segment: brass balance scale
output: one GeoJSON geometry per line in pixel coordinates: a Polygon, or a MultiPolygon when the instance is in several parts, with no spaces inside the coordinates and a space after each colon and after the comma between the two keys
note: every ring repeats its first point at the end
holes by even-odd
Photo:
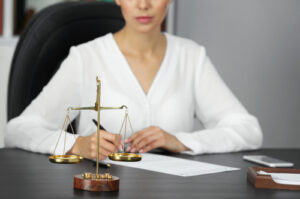
{"type": "MultiPolygon", "coordinates": [[[[68,127],[68,123],[70,126],[73,134],[75,138],[74,130],[71,124],[69,113],[72,110],[93,110],[97,112],[97,156],[96,173],[87,173],[79,174],[74,176],[74,188],[83,190],[92,191],[115,191],[119,190],[119,178],[108,173],[103,174],[99,173],[99,166],[100,130],[100,110],[125,109],[125,115],[119,133],[121,135],[124,128],[124,133],[123,142],[127,134],[126,133],[127,123],[129,123],[132,132],[133,132],[131,123],[128,114],[128,109],[125,105],[118,107],[100,107],[101,83],[97,76],[96,80],[97,84],[97,94],[95,106],[91,107],[68,107],[66,117],[60,134],[53,152],[53,155],[49,156],[50,162],[60,164],[73,164],[80,163],[84,158],[78,155],[54,155],[58,144],[62,134],[62,132],[65,132],[64,141],[64,147],[63,154],[65,154],[66,134],[65,128],[68,127]]],[[[125,143],[123,143],[123,147],[121,152],[113,153],[108,156],[110,160],[117,161],[125,161],[132,162],[139,161],[143,158],[140,154],[132,153],[125,153],[125,143]]]]}

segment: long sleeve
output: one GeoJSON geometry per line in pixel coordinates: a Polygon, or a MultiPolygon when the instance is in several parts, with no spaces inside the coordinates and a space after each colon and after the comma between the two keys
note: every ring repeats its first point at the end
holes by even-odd
{"type": "Polygon", "coordinates": [[[207,56],[205,55],[197,65],[195,72],[194,86],[195,110],[197,118],[204,124],[205,128],[206,129],[193,132],[179,132],[174,135],[185,145],[192,150],[191,151],[183,152],[189,154],[218,153],[235,151],[256,149],[262,146],[262,134],[261,129],[257,120],[254,116],[250,115],[244,107],[232,93],[220,77],[216,70],[207,56]]]}
{"type": "MultiPolygon", "coordinates": [[[[67,107],[72,106],[80,106],[81,102],[80,101],[81,85],[82,61],[80,56],[75,47],[71,48],[69,56],[64,60],[59,69],[54,76],[41,92],[22,113],[21,115],[9,121],[6,127],[5,134],[5,143],[6,147],[16,147],[31,151],[43,153],[52,153],[59,136],[65,118],[67,107]]],[[[66,152],[71,149],[75,140],[72,134],[67,133],[66,152]]],[[[63,154],[63,143],[64,135],[62,134],[60,141],[56,150],[56,154],[63,154]]],[[[72,121],[78,113],[71,112],[70,117],[72,121]]]]}

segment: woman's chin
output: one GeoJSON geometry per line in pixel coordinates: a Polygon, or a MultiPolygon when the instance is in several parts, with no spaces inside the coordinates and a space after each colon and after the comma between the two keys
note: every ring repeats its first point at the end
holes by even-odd
{"type": "Polygon", "coordinates": [[[147,34],[153,33],[154,32],[158,30],[159,32],[160,30],[161,29],[156,27],[150,26],[140,26],[135,29],[135,30],[140,33],[147,34]]]}

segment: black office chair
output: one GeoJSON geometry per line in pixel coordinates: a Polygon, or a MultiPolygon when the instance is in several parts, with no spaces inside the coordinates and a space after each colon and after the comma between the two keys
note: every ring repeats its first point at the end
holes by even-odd
{"type": "Polygon", "coordinates": [[[34,17],[24,31],[21,36],[15,51],[11,67],[10,73],[8,95],[7,118],[9,120],[19,115],[34,98],[39,94],[42,89],[49,81],[67,55],[71,46],[86,42],[109,32],[115,32],[123,27],[124,21],[119,7],[113,3],[95,2],[68,2],[54,5],[43,10],[34,17]]]}

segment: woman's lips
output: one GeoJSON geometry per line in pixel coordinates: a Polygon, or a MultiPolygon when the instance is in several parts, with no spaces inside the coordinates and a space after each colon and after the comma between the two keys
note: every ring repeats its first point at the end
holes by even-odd
{"type": "Polygon", "coordinates": [[[151,22],[152,18],[153,17],[143,16],[138,16],[140,17],[136,17],[136,19],[139,23],[146,24],[151,22]]]}

